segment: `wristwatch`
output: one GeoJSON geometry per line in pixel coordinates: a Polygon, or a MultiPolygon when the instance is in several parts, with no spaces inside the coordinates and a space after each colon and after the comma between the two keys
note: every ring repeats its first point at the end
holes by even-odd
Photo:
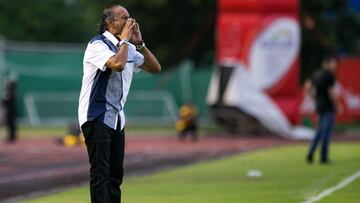
{"type": "Polygon", "coordinates": [[[130,45],[130,43],[127,39],[123,39],[125,40],[121,40],[118,44],[117,47],[119,47],[124,44],[130,45]]]}
{"type": "Polygon", "coordinates": [[[140,50],[144,48],[145,46],[145,42],[144,41],[140,41],[142,42],[140,43],[136,45],[135,45],[137,50],[140,50]]]}

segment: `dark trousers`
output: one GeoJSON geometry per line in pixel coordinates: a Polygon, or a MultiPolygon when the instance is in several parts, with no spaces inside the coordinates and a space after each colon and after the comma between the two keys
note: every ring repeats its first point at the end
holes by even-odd
{"type": "Polygon", "coordinates": [[[7,114],[6,117],[6,124],[8,133],[7,140],[8,142],[12,142],[16,141],[16,115],[14,114],[7,114]]]}
{"type": "Polygon", "coordinates": [[[318,116],[318,122],[317,131],[315,136],[313,139],[309,149],[308,156],[312,157],[315,151],[320,140],[322,140],[321,157],[321,161],[324,162],[328,161],[328,156],[329,146],[331,131],[334,121],[334,112],[327,112],[323,113],[319,113],[318,116]]]}
{"type": "Polygon", "coordinates": [[[82,130],[84,135],[88,153],[90,165],[90,185],[91,203],[117,203],[121,202],[121,192],[120,188],[123,178],[123,171],[124,149],[125,135],[124,130],[114,130],[103,123],[99,121],[89,121],[82,125],[82,130]]]}

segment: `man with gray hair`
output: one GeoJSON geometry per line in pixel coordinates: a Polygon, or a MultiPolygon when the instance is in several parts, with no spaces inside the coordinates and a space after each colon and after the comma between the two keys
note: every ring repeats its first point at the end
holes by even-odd
{"type": "Polygon", "coordinates": [[[84,54],[83,67],[83,75],[78,112],[80,125],[85,138],[90,164],[90,184],[91,202],[121,202],[121,192],[120,187],[123,178],[124,140],[125,134],[124,130],[125,122],[124,107],[131,83],[133,74],[141,70],[153,73],[157,73],[161,71],[161,67],[157,59],[145,45],[141,35],[139,25],[134,19],[130,17],[128,11],[120,5],[112,5],[103,10],[99,31],[99,35],[95,36],[89,43],[84,54]]]}

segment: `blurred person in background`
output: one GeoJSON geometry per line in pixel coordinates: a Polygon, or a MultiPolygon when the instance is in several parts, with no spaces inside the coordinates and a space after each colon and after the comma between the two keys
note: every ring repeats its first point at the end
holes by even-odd
{"type": "Polygon", "coordinates": [[[85,138],[90,164],[90,188],[91,202],[110,202],[117,203],[121,202],[121,192],[120,188],[123,178],[123,169],[125,134],[124,127],[125,125],[124,106],[131,84],[133,73],[142,70],[153,73],[157,73],[161,71],[161,67],[157,59],[145,45],[141,35],[139,24],[131,17],[126,9],[119,5],[113,5],[103,9],[98,36],[97,34],[89,43],[85,51],[83,63],[83,77],[78,110],[80,126],[85,138]]]}
{"type": "Polygon", "coordinates": [[[9,143],[13,143],[16,141],[17,137],[17,133],[16,116],[17,112],[16,103],[16,80],[14,79],[7,79],[5,85],[5,89],[4,96],[2,100],[2,103],[4,107],[5,111],[5,122],[7,130],[7,142],[9,143]]]}
{"type": "Polygon", "coordinates": [[[85,140],[81,131],[78,123],[69,123],[68,128],[68,132],[65,136],[60,138],[56,138],[56,143],[57,143],[66,147],[70,147],[81,146],[85,144],[85,140]]]}
{"type": "Polygon", "coordinates": [[[178,132],[178,136],[179,140],[183,140],[188,136],[192,137],[192,141],[197,141],[198,137],[198,135],[197,128],[198,130],[197,121],[197,108],[190,102],[187,103],[180,107],[179,112],[179,118],[177,122],[176,123],[176,129],[178,132]]]}
{"type": "Polygon", "coordinates": [[[335,88],[336,80],[337,61],[336,57],[332,56],[326,56],[323,60],[322,64],[322,68],[314,73],[311,79],[306,81],[304,87],[305,94],[309,94],[311,96],[315,99],[316,107],[317,118],[318,120],[316,133],[312,141],[306,158],[308,163],[313,163],[313,157],[316,150],[318,144],[321,139],[322,143],[320,157],[320,163],[325,164],[329,164],[329,147],[331,131],[334,123],[334,119],[336,111],[341,111],[340,104],[339,95],[335,88]]]}

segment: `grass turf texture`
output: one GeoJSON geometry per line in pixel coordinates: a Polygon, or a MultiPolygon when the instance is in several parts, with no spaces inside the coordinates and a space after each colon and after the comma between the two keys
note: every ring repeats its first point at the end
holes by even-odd
{"type": "MultiPolygon", "coordinates": [[[[305,145],[284,147],[258,151],[230,157],[222,160],[198,164],[152,175],[145,177],[136,177],[125,180],[123,187],[123,203],[138,203],[142,202],[153,203],[181,203],[185,202],[194,203],[228,203],[251,202],[277,203],[302,202],[310,196],[316,195],[325,189],[334,186],[344,178],[351,175],[360,169],[360,143],[349,143],[347,144],[335,144],[331,146],[331,158],[335,161],[330,165],[320,165],[316,163],[309,165],[305,163],[304,159],[307,148],[305,145]],[[246,172],[251,169],[262,170],[263,176],[258,178],[248,177],[246,172]]],[[[75,188],[59,193],[27,201],[25,203],[77,202],[75,203],[89,202],[88,187],[75,188]]],[[[356,179],[353,183],[325,198],[321,202],[331,202],[352,203],[360,201],[360,179],[356,179]]]]}

